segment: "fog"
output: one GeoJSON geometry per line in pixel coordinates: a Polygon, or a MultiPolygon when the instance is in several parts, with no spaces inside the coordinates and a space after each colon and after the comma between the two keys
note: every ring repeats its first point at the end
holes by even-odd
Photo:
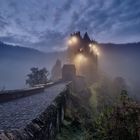
{"type": "Polygon", "coordinates": [[[15,60],[3,60],[3,62],[0,62],[1,66],[0,67],[0,82],[1,88],[9,89],[13,89],[22,88],[26,87],[25,82],[26,78],[27,78],[26,76],[29,72],[30,74],[30,68],[33,67],[44,67],[46,66],[50,71],[50,66],[47,65],[47,62],[46,64],[41,62],[37,64],[38,63],[32,62],[28,62],[20,61],[19,63],[17,59],[17,61],[15,60]]]}
{"type": "Polygon", "coordinates": [[[30,68],[35,67],[41,68],[45,67],[49,72],[50,73],[52,67],[55,63],[57,59],[61,59],[64,61],[64,59],[62,59],[64,56],[64,54],[62,52],[63,56],[59,56],[61,55],[58,53],[53,53],[51,54],[46,54],[46,56],[41,56],[43,57],[38,56],[34,57],[30,56],[30,58],[27,58],[25,54],[25,58],[19,59],[17,56],[17,59],[13,59],[13,56],[10,60],[9,56],[8,58],[1,58],[0,56],[0,90],[5,89],[7,90],[12,89],[16,89],[25,88],[28,86],[25,83],[25,82],[27,78],[27,74],[31,73],[30,72],[30,68]]]}
{"type": "MultiPolygon", "coordinates": [[[[139,85],[140,81],[140,73],[139,75],[140,69],[140,47],[130,48],[129,46],[128,48],[122,47],[101,47],[99,48],[100,52],[100,55],[98,61],[99,62],[98,66],[100,71],[110,78],[113,79],[116,77],[122,77],[126,80],[127,84],[131,89],[131,91],[135,96],[135,94],[139,95],[140,89],[139,85]]],[[[58,58],[62,60],[62,63],[66,62],[66,57],[64,52],[62,52],[55,54],[57,53],[46,54],[45,56],[41,57],[41,55],[28,58],[25,55],[22,59],[17,57],[17,59],[9,57],[7,59],[6,57],[0,58],[0,89],[16,89],[28,87],[25,85],[26,75],[30,72],[30,68],[33,67],[40,67],[38,68],[46,67],[49,71],[50,72],[52,67],[55,63],[56,59],[58,59],[58,58]]]]}
{"type": "Polygon", "coordinates": [[[116,77],[120,77],[124,78],[127,84],[131,90],[130,92],[135,96],[139,98],[140,98],[139,94],[140,92],[140,85],[139,87],[140,79],[140,73],[139,75],[140,69],[140,47],[134,47],[136,48],[130,47],[126,47],[128,48],[122,47],[111,47],[113,48],[107,47],[100,47],[99,65],[99,67],[100,71],[104,73],[107,76],[112,79],[113,79],[116,77]]]}

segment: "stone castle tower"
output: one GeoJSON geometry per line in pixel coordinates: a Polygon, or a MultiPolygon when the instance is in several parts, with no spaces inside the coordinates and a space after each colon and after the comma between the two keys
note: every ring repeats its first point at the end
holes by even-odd
{"type": "Polygon", "coordinates": [[[72,34],[71,33],[68,43],[68,56],[69,62],[75,65],[77,74],[78,75],[84,76],[88,82],[92,82],[96,81],[97,77],[97,73],[98,57],[97,46],[97,42],[95,40],[91,40],[87,32],[85,33],[83,37],[81,36],[80,32],[76,32],[72,34]]]}

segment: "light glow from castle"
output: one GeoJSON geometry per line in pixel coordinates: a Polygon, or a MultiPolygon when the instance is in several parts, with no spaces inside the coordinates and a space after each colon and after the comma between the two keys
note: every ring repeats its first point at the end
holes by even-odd
{"type": "Polygon", "coordinates": [[[99,50],[98,50],[96,45],[94,44],[89,44],[90,50],[90,52],[92,52],[99,56],[100,55],[99,50]]]}
{"type": "Polygon", "coordinates": [[[77,43],[78,43],[78,38],[75,36],[71,37],[68,41],[68,45],[73,45],[77,43]]]}
{"type": "Polygon", "coordinates": [[[74,61],[75,67],[76,65],[77,73],[80,74],[81,70],[80,70],[84,65],[85,67],[88,61],[88,58],[81,53],[80,53],[76,55],[74,61]]]}
{"type": "Polygon", "coordinates": [[[77,66],[87,62],[87,58],[81,53],[79,55],[78,53],[75,57],[75,61],[74,59],[76,66],[77,64],[77,66]]]}
{"type": "Polygon", "coordinates": [[[73,43],[71,39],[68,40],[68,45],[72,45],[73,43]]]}

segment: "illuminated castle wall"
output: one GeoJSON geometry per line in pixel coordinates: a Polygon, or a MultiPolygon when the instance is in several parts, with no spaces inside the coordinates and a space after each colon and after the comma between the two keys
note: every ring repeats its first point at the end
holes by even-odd
{"type": "Polygon", "coordinates": [[[97,78],[97,74],[98,56],[99,54],[97,46],[97,42],[93,40],[90,39],[87,33],[85,33],[83,37],[81,36],[80,32],[76,32],[76,33],[71,34],[69,39],[68,42],[68,58],[70,63],[75,64],[76,68],[77,74],[83,76],[88,80],[86,81],[92,82],[96,80],[97,78]]]}

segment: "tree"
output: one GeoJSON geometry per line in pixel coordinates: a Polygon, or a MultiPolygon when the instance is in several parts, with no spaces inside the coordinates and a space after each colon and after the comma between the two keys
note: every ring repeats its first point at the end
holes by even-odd
{"type": "Polygon", "coordinates": [[[96,126],[95,130],[96,128],[95,136],[97,139],[98,140],[102,139],[103,140],[139,140],[140,138],[139,123],[140,125],[140,105],[138,104],[133,100],[129,97],[126,90],[122,90],[120,97],[120,103],[115,105],[111,107],[105,108],[99,116],[96,121],[94,125],[96,126]]]}
{"type": "Polygon", "coordinates": [[[45,68],[39,69],[36,67],[34,67],[30,69],[31,71],[31,73],[27,75],[28,79],[26,80],[26,84],[27,84],[32,87],[36,85],[42,84],[46,84],[48,81],[48,77],[49,73],[47,69],[45,68]]]}

